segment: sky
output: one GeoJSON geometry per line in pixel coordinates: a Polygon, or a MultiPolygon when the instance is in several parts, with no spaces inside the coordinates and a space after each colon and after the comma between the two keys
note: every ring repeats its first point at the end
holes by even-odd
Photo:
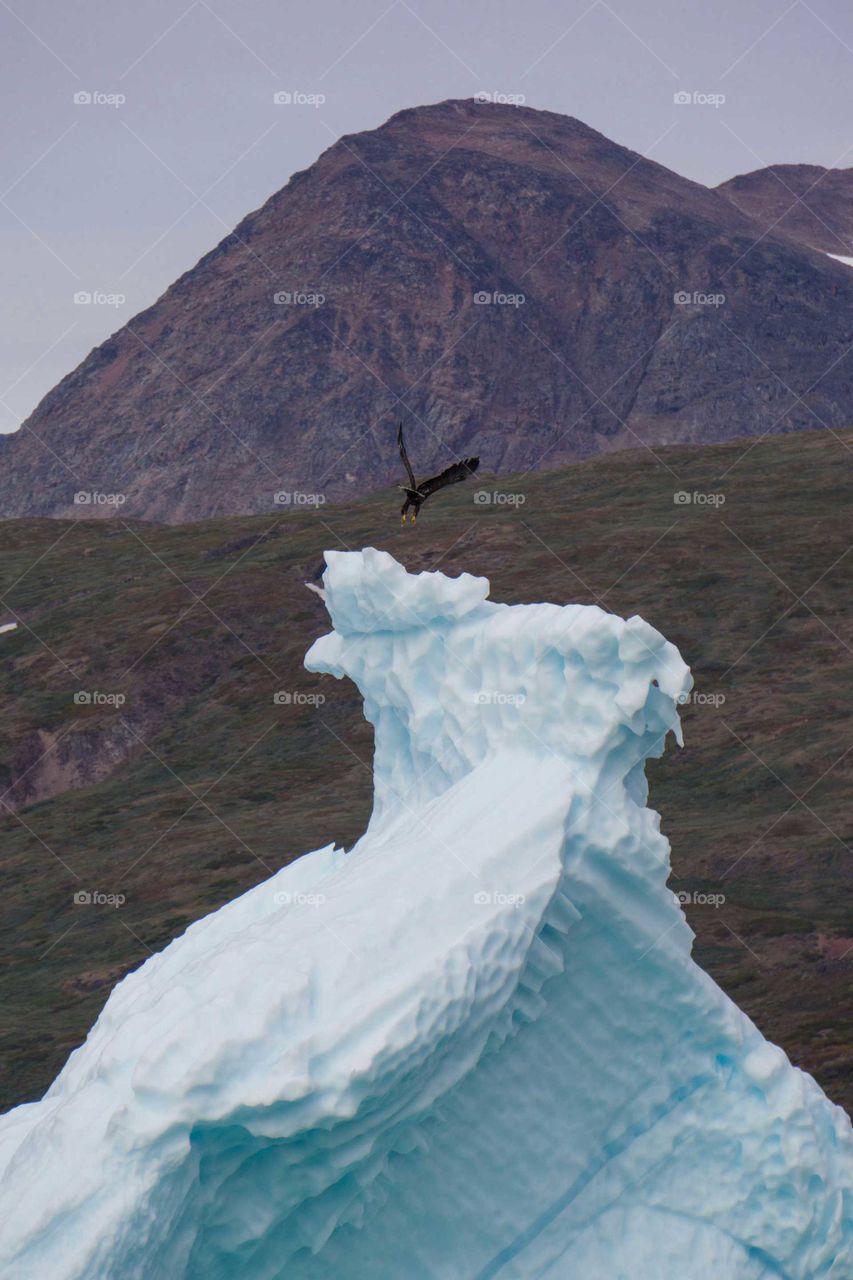
{"type": "Polygon", "coordinates": [[[0,354],[0,431],[14,431],[44,395],[94,347],[153,301],[235,225],[342,135],[377,127],[403,107],[480,94],[515,95],[527,105],[575,116],[620,143],[708,185],[771,163],[798,162],[853,168],[853,8],[843,0],[524,0],[178,0],[0,0],[1,98],[5,128],[0,203],[0,270],[4,284],[0,354]]]}

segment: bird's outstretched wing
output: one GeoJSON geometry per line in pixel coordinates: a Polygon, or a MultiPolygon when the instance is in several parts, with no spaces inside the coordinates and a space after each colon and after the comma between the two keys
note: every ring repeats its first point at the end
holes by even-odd
{"type": "Polygon", "coordinates": [[[418,486],[418,490],[423,497],[427,497],[433,493],[449,485],[460,482],[466,479],[476,471],[479,465],[479,457],[471,457],[452,464],[439,474],[423,482],[418,486]]]}
{"type": "Polygon", "coordinates": [[[410,487],[413,489],[417,488],[414,474],[411,466],[405,446],[403,436],[403,426],[402,421],[399,424],[397,438],[400,454],[410,482],[410,487]]]}

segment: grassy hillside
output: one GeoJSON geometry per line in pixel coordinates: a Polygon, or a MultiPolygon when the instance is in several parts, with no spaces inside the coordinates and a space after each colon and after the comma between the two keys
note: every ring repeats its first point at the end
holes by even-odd
{"type": "Polygon", "coordinates": [[[475,486],[461,486],[428,504],[416,528],[400,528],[396,492],[347,506],[171,527],[116,521],[10,521],[0,524],[0,624],[20,617],[19,630],[0,636],[0,766],[3,933],[0,1106],[38,1097],[91,1025],[115,981],[188,925],[300,854],[333,840],[350,846],[369,814],[372,741],[354,687],[305,672],[301,660],[312,639],[329,628],[322,602],[302,585],[321,570],[323,548],[384,547],[410,568],[487,574],[495,600],[597,603],[623,616],[639,612],[678,646],[695,673],[698,697],[683,710],[686,746],[653,765],[651,797],[673,845],[673,888],[692,896],[685,909],[697,935],[695,957],[793,1060],[813,1072],[832,1098],[853,1109],[853,757],[849,713],[853,691],[851,468],[852,434],[800,434],[753,443],[622,453],[549,474],[480,482],[478,489],[523,496],[523,504],[474,502],[475,486]],[[725,502],[674,502],[675,491],[724,496],[725,502]],[[122,895],[124,903],[74,902],[79,894],[122,895]],[[323,695],[325,703],[274,700],[281,693],[323,695]],[[111,696],[111,702],[74,702],[78,692],[111,696]],[[722,906],[701,901],[708,894],[725,896],[722,906]]]}

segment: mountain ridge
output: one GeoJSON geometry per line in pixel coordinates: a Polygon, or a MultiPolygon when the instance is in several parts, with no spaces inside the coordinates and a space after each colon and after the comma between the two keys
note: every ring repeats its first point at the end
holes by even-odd
{"type": "Polygon", "coordinates": [[[397,480],[395,420],[407,415],[416,470],[475,452],[494,472],[541,469],[638,443],[710,443],[742,435],[846,424],[853,380],[844,357],[853,335],[853,279],[847,269],[785,235],[767,234],[722,191],[703,187],[616,143],[574,118],[524,107],[451,100],[398,112],[377,129],[343,136],[245,218],[154,302],[98,347],[47,395],[15,436],[3,439],[0,515],[75,515],[74,494],[89,495],[90,514],[173,521],[278,509],[276,493],[337,502],[397,480]]]}
{"type": "Polygon", "coordinates": [[[847,256],[853,255],[853,168],[837,169],[804,163],[800,164],[775,164],[739,175],[714,188],[762,226],[767,234],[783,235],[818,252],[847,256]]]}

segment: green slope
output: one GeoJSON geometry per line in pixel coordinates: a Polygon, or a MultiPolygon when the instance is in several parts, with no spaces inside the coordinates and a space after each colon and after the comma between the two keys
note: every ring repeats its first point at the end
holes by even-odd
{"type": "Polygon", "coordinates": [[[114,981],[188,925],[300,854],[333,840],[349,846],[364,828],[370,807],[371,739],[354,687],[305,673],[301,661],[310,641],[329,627],[322,604],[302,583],[320,569],[323,548],[385,547],[408,567],[488,575],[494,600],[598,603],[621,615],[640,613],[679,646],[705,699],[684,707],[685,751],[670,750],[651,770],[651,796],[673,845],[674,888],[701,897],[685,907],[697,935],[695,957],[794,1061],[812,1071],[835,1100],[853,1108],[853,822],[849,802],[853,761],[849,711],[853,689],[851,462],[853,434],[808,433],[721,446],[621,453],[558,472],[461,486],[428,504],[416,528],[400,529],[396,492],[347,506],[173,527],[114,522],[11,521],[0,524],[0,623],[20,616],[19,631],[0,636],[3,957],[0,1106],[39,1097],[97,1015],[114,981]],[[77,690],[124,695],[124,706],[74,704],[77,690]],[[674,503],[680,490],[725,495],[724,505],[674,503]],[[524,496],[522,505],[474,502],[477,489],[524,496]],[[74,903],[80,892],[124,896],[123,905],[74,903]],[[324,696],[324,703],[274,701],[275,691],[324,696]],[[701,902],[702,894],[724,894],[722,906],[701,902]]]}

